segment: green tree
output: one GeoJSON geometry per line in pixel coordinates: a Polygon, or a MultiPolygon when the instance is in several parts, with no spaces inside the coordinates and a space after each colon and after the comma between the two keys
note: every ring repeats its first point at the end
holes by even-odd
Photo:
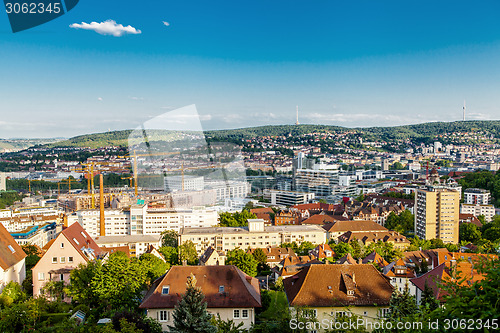
{"type": "Polygon", "coordinates": [[[179,258],[178,249],[173,247],[167,246],[162,246],[158,251],[162,254],[166,261],[170,266],[177,265],[179,264],[179,258]]]}
{"type": "Polygon", "coordinates": [[[158,278],[164,274],[170,268],[169,264],[150,253],[145,253],[140,256],[140,261],[143,266],[146,270],[146,274],[148,283],[150,285],[158,278]]]}
{"type": "Polygon", "coordinates": [[[462,223],[459,227],[459,237],[460,241],[465,241],[474,243],[479,240],[481,239],[481,232],[475,224],[469,223],[462,223]]]}
{"type": "Polygon", "coordinates": [[[27,298],[27,296],[22,287],[18,283],[11,281],[5,286],[0,295],[0,306],[4,307],[9,306],[13,304],[20,303],[24,302],[27,298]]]}
{"type": "Polygon", "coordinates": [[[263,250],[261,248],[257,248],[252,254],[256,261],[261,264],[266,264],[267,262],[267,257],[263,250]]]}
{"type": "Polygon", "coordinates": [[[241,321],[238,325],[232,320],[230,319],[225,321],[221,319],[219,314],[217,314],[217,317],[212,317],[211,322],[211,324],[217,328],[217,333],[238,333],[249,332],[241,327],[245,324],[241,321]]]}
{"type": "Polygon", "coordinates": [[[315,245],[308,241],[305,241],[301,243],[295,251],[297,255],[302,256],[304,256],[309,255],[309,252],[316,247],[315,246],[315,245]]]}
{"type": "Polygon", "coordinates": [[[178,240],[179,236],[176,230],[166,230],[161,233],[162,239],[162,247],[171,247],[176,248],[178,245],[178,240]]]}
{"type": "Polygon", "coordinates": [[[234,265],[250,276],[257,276],[257,267],[258,263],[253,256],[240,249],[235,249],[228,252],[226,262],[227,265],[234,265]]]}
{"type": "Polygon", "coordinates": [[[353,250],[350,244],[342,242],[339,242],[339,243],[332,246],[331,247],[335,254],[335,256],[336,254],[335,259],[343,258],[342,257],[349,253],[352,253],[353,250]]]}
{"type": "Polygon", "coordinates": [[[187,333],[196,332],[217,333],[217,328],[211,324],[211,316],[207,311],[207,305],[204,299],[204,296],[200,288],[196,286],[196,277],[191,273],[186,285],[186,292],[178,303],[173,312],[173,319],[174,325],[169,327],[170,332],[175,333],[187,333]]]}
{"type": "Polygon", "coordinates": [[[247,220],[250,219],[255,219],[256,215],[251,213],[247,210],[244,209],[242,212],[237,212],[233,213],[225,212],[219,214],[219,225],[225,227],[236,227],[247,226],[248,224],[247,220]]]}
{"type": "Polygon", "coordinates": [[[375,243],[371,243],[371,244],[365,248],[365,253],[370,253],[374,251],[375,251],[381,256],[389,263],[403,257],[403,254],[401,250],[394,248],[394,244],[387,242],[379,241],[375,243]]]}
{"type": "Polygon", "coordinates": [[[349,244],[351,247],[351,254],[353,258],[358,259],[362,257],[362,248],[359,242],[356,238],[353,238],[349,243],[349,244]]]}
{"type": "Polygon", "coordinates": [[[198,262],[198,257],[197,253],[196,248],[193,242],[188,240],[181,245],[179,247],[180,258],[181,262],[182,262],[186,261],[188,265],[196,265],[198,262]]]}

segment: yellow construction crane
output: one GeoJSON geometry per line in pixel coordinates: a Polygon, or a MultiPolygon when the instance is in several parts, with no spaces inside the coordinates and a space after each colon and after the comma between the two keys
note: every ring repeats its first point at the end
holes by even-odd
{"type": "Polygon", "coordinates": [[[70,177],[68,179],[60,180],[62,181],[58,182],[58,196],[60,193],[60,184],[67,185],[68,185],[68,193],[72,192],[71,191],[71,183],[74,182],[78,183],[78,180],[70,177]]]}
{"type": "Polygon", "coordinates": [[[124,156],[117,156],[120,158],[132,158],[133,160],[133,168],[134,188],[134,192],[136,197],[138,194],[138,175],[137,158],[139,157],[160,156],[175,155],[179,155],[181,153],[179,152],[167,152],[159,153],[141,154],[137,154],[136,150],[134,150],[133,154],[129,154],[124,156]]]}
{"type": "Polygon", "coordinates": [[[185,170],[192,170],[207,169],[222,168],[225,166],[222,164],[218,164],[207,166],[188,167],[184,167],[184,164],[182,164],[181,168],[177,169],[166,169],[167,172],[174,172],[181,171],[181,187],[183,192],[185,188],[184,184],[185,174],[185,170]]]}

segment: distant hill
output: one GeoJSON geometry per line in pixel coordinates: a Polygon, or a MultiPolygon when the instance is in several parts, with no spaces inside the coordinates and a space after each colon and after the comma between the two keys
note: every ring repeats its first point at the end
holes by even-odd
{"type": "Polygon", "coordinates": [[[5,152],[14,152],[26,149],[35,145],[40,145],[47,144],[59,141],[64,139],[59,138],[47,139],[30,139],[21,138],[17,139],[0,139],[0,153],[5,152]]]}
{"type": "MultiPolygon", "coordinates": [[[[274,125],[225,130],[221,130],[205,131],[206,135],[213,140],[225,140],[232,141],[261,136],[285,136],[289,135],[296,136],[308,133],[317,132],[337,132],[356,131],[371,139],[393,140],[397,139],[416,138],[431,138],[449,132],[462,132],[481,131],[489,133],[496,137],[500,137],[500,121],[459,121],[455,122],[435,122],[411,125],[388,127],[350,128],[326,125],[274,125]]],[[[46,147],[83,147],[96,148],[110,146],[128,147],[128,138],[132,131],[130,130],[108,132],[84,135],[46,145],[46,147]]]]}

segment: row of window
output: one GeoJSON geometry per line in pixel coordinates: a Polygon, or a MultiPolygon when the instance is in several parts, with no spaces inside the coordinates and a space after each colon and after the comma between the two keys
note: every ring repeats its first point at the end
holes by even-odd
{"type": "MultiPolygon", "coordinates": [[[[66,263],[66,258],[67,257],[59,257],[61,258],[56,257],[52,257],[52,263],[66,263]],[[59,258],[59,262],[58,260],[59,258]]],[[[71,256],[67,258],[68,259],[68,263],[73,263],[73,257],[71,256]]]]}
{"type": "MultiPolygon", "coordinates": [[[[238,309],[234,309],[233,312],[233,319],[248,319],[249,317],[249,310],[247,309],[241,309],[243,310],[238,309]]],[[[160,310],[158,316],[160,318],[158,318],[160,322],[166,322],[170,321],[170,311],[166,310],[160,310]]]]}

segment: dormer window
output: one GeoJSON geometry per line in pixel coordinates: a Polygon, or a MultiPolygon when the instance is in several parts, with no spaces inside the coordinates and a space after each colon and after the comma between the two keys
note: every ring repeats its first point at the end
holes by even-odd
{"type": "Polygon", "coordinates": [[[15,253],[15,249],[10,245],[8,245],[9,250],[13,253],[15,253]]]}
{"type": "Polygon", "coordinates": [[[224,289],[224,285],[220,285],[219,288],[219,293],[224,293],[225,287],[224,289]]]}
{"type": "Polygon", "coordinates": [[[86,236],[82,230],[81,232],[80,232],[83,237],[86,238],[86,236]]]}
{"type": "Polygon", "coordinates": [[[163,286],[162,289],[162,295],[168,295],[169,293],[169,286],[163,286]]]}
{"type": "Polygon", "coordinates": [[[78,246],[79,244],[79,243],[76,238],[73,238],[73,240],[78,246]]]}
{"type": "Polygon", "coordinates": [[[60,246],[60,248],[64,248],[64,243],[61,243],[60,246]]]}

